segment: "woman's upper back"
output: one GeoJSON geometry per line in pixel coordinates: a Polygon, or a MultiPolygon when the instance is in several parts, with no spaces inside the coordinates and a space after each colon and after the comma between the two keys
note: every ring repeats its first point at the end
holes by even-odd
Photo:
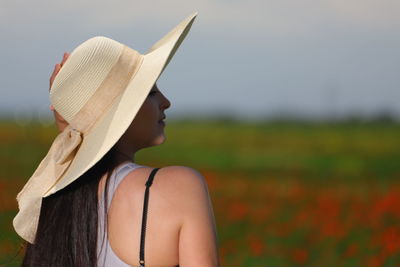
{"type": "MultiPolygon", "coordinates": [[[[218,266],[217,238],[215,230],[215,221],[206,183],[203,176],[195,170],[184,166],[170,166],[159,169],[155,176],[149,191],[146,231],[145,238],[145,260],[146,266],[175,266],[179,264],[183,266],[218,266]]],[[[139,267],[139,257],[141,230],[145,188],[145,184],[153,168],[132,163],[125,163],[118,167],[110,179],[109,188],[112,197],[108,213],[108,241],[114,255],[123,263],[139,267]],[[117,179],[120,184],[113,185],[117,179]]],[[[101,200],[105,180],[101,179],[99,190],[99,195],[101,200]]],[[[99,220],[104,220],[100,212],[99,220]]]]}

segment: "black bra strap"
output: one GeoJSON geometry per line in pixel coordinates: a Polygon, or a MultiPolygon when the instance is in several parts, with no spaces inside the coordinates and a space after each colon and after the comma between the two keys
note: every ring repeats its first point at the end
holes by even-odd
{"type": "Polygon", "coordinates": [[[152,184],[154,177],[156,173],[160,168],[154,168],[150,174],[150,175],[146,183],[146,188],[144,198],[144,202],[142,220],[141,236],[140,245],[140,256],[139,254],[140,259],[139,263],[141,267],[145,267],[144,256],[144,248],[145,234],[146,228],[147,214],[147,210],[149,195],[149,188],[152,184]]]}

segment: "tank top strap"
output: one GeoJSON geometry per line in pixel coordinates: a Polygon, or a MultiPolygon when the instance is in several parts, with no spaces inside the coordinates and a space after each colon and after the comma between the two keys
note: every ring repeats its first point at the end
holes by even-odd
{"type": "Polygon", "coordinates": [[[115,169],[109,182],[108,199],[109,200],[107,204],[107,210],[109,209],[111,204],[111,200],[118,186],[130,171],[140,167],[146,167],[132,162],[128,162],[128,163],[123,164],[115,169]]]}
{"type": "Polygon", "coordinates": [[[143,211],[142,220],[141,234],[140,243],[140,249],[139,256],[140,260],[139,261],[140,267],[144,267],[145,266],[144,255],[145,235],[147,219],[148,202],[149,198],[149,189],[153,182],[154,177],[156,173],[160,168],[154,168],[151,172],[148,179],[145,184],[146,187],[144,197],[143,211]]]}

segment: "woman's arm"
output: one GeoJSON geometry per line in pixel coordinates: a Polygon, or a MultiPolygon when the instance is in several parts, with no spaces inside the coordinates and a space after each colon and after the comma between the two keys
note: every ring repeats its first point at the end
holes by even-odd
{"type": "Polygon", "coordinates": [[[180,232],[179,243],[179,262],[181,266],[190,267],[190,266],[219,267],[219,259],[217,235],[215,219],[207,184],[205,178],[197,171],[191,168],[180,166],[178,175],[185,178],[181,181],[185,184],[185,189],[181,197],[182,202],[181,206],[184,214],[182,227],[180,232]]]}
{"type": "MultiPolygon", "coordinates": [[[[56,125],[61,133],[68,124],[68,122],[64,120],[64,118],[56,111],[52,105],[51,104],[50,109],[53,111],[56,124],[56,125]]],[[[49,90],[50,92],[50,89],[56,76],[68,58],[69,54],[68,53],[64,53],[62,61],[60,64],[56,64],[52,74],[50,78],[50,83],[49,90]]]]}

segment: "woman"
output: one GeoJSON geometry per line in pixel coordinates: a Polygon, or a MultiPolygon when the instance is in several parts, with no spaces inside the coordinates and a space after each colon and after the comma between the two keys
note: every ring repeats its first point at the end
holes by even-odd
{"type": "Polygon", "coordinates": [[[172,166],[157,168],[136,164],[134,154],[141,149],[162,144],[165,140],[165,110],[170,106],[170,102],[159,89],[155,82],[187,34],[197,12],[183,21],[150,49],[147,54],[142,55],[108,38],[91,38],[70,54],[65,53],[61,63],[56,65],[50,80],[50,90],[56,124],[60,132],[45,158],[18,196],[20,211],[14,220],[14,226],[18,234],[28,241],[22,266],[219,266],[216,227],[211,203],[205,179],[197,170],[182,166],[172,166]],[[122,91],[110,97],[107,82],[115,90],[119,86],[122,91]],[[84,86],[76,86],[77,81],[91,80],[95,81],[84,86]],[[110,57],[113,64],[107,71],[102,71],[110,57]],[[118,52],[118,56],[113,56],[113,49],[118,52]],[[129,68],[125,77],[122,73],[129,68]]]}

